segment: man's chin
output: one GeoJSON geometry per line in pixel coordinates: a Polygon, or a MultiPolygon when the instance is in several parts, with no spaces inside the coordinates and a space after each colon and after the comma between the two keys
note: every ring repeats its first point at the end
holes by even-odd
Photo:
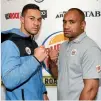
{"type": "Polygon", "coordinates": [[[64,36],[69,38],[70,36],[68,34],[64,34],[64,36]]]}
{"type": "Polygon", "coordinates": [[[33,35],[37,35],[39,33],[37,32],[32,32],[29,34],[33,35]]]}

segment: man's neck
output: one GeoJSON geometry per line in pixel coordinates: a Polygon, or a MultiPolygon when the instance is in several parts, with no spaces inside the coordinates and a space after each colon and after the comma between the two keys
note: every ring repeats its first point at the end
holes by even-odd
{"type": "Polygon", "coordinates": [[[27,36],[30,36],[30,34],[25,31],[23,27],[22,28],[21,26],[20,31],[27,36]]]}
{"type": "Polygon", "coordinates": [[[80,34],[79,34],[75,37],[69,38],[69,41],[72,41],[79,37],[84,31],[81,31],[80,34]]]}

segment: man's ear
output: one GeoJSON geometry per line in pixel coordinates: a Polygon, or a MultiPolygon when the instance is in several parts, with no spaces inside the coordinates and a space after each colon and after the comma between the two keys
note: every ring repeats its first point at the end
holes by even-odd
{"type": "Polygon", "coordinates": [[[24,22],[24,17],[20,16],[20,20],[23,25],[24,22]]]}
{"type": "Polygon", "coordinates": [[[85,29],[86,23],[85,21],[82,21],[82,24],[81,29],[85,29]]]}

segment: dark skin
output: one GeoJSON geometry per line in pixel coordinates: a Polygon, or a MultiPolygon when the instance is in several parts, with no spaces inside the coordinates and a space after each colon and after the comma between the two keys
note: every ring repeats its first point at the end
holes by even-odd
{"type": "MultiPolygon", "coordinates": [[[[78,11],[76,10],[72,10],[68,11],[64,16],[63,21],[63,26],[64,36],[69,38],[69,41],[73,41],[75,39],[84,32],[85,26],[86,26],[86,22],[82,19],[82,17],[78,11]]],[[[94,100],[96,96],[98,90],[99,84],[99,80],[97,79],[83,79],[84,85],[83,91],[82,89],[79,99],[80,100],[94,100]]],[[[53,77],[58,78],[58,66],[57,66],[55,61],[59,58],[58,57],[56,54],[58,53],[55,51],[51,51],[50,60],[50,70],[53,76],[53,77]],[[53,61],[53,65],[52,63],[53,61]]]]}

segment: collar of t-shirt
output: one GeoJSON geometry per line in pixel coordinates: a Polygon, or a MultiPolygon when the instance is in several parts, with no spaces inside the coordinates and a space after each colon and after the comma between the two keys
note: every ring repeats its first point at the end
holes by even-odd
{"type": "Polygon", "coordinates": [[[86,36],[86,32],[82,32],[84,33],[80,34],[77,38],[70,42],[68,43],[78,43],[82,41],[87,35],[86,36]]]}

